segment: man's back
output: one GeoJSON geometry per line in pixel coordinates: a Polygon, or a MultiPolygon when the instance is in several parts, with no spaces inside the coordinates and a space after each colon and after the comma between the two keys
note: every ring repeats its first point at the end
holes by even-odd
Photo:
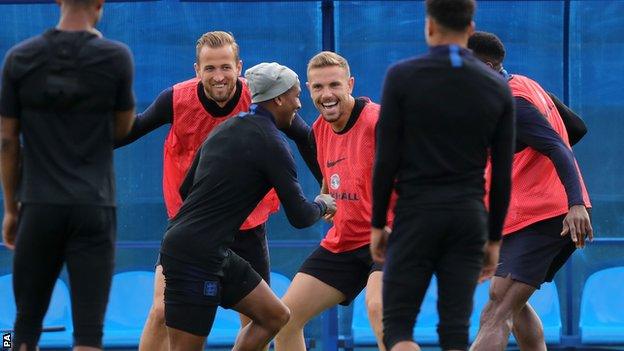
{"type": "Polygon", "coordinates": [[[129,110],[135,105],[131,90],[132,67],[130,54],[127,48],[121,44],[101,38],[87,31],[74,32],[50,30],[42,35],[30,39],[11,49],[7,55],[3,73],[3,95],[0,115],[19,118],[23,137],[23,170],[19,197],[22,202],[65,204],[75,204],[114,205],[114,185],[112,157],[114,112],[129,110]]]}
{"type": "Polygon", "coordinates": [[[452,204],[458,207],[465,203],[469,206],[481,201],[484,191],[483,173],[487,158],[487,150],[491,145],[501,119],[511,112],[509,90],[504,81],[466,51],[452,46],[432,47],[429,54],[416,59],[401,62],[390,69],[386,86],[394,90],[394,101],[382,101],[382,114],[391,115],[400,108],[403,127],[400,132],[401,145],[396,145],[403,151],[397,184],[400,195],[400,203],[431,206],[452,204]]]}

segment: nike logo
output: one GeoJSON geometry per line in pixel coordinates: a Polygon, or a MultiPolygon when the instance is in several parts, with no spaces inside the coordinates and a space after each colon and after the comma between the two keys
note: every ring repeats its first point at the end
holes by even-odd
{"type": "Polygon", "coordinates": [[[327,161],[327,167],[330,168],[334,166],[338,163],[346,159],[346,157],[342,157],[344,158],[340,158],[334,161],[327,161]]]}

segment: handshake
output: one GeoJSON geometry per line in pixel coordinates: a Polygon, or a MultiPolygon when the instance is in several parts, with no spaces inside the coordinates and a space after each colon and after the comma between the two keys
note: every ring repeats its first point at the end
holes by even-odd
{"type": "Polygon", "coordinates": [[[325,209],[322,214],[325,220],[331,220],[336,212],[337,208],[335,199],[331,195],[327,194],[320,194],[315,198],[314,202],[315,202],[325,209]]]}

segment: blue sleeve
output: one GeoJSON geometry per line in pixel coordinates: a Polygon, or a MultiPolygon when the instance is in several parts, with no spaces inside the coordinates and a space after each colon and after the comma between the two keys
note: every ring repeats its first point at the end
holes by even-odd
{"type": "Polygon", "coordinates": [[[553,163],[558,175],[564,186],[568,199],[568,206],[584,204],[583,199],[579,176],[572,151],[564,142],[559,135],[551,126],[544,116],[527,100],[522,98],[516,97],[517,141],[522,143],[536,150],[550,159],[553,163]]]}
{"type": "Polygon", "coordinates": [[[287,137],[294,141],[304,161],[320,185],[322,181],[322,176],[320,168],[317,161],[317,154],[316,145],[314,139],[313,132],[309,125],[297,114],[289,128],[283,131],[287,137]]]}
{"type": "Polygon", "coordinates": [[[294,160],[290,151],[283,140],[277,135],[269,135],[267,142],[270,152],[266,153],[260,161],[271,184],[275,189],[289,221],[296,228],[304,228],[312,225],[324,215],[326,210],[323,204],[308,201],[305,197],[297,178],[297,174],[294,160]]]}
{"type": "Polygon", "coordinates": [[[500,240],[505,219],[509,204],[511,188],[511,173],[513,158],[513,152],[515,136],[515,117],[513,101],[510,90],[505,89],[505,102],[504,109],[499,119],[490,145],[492,171],[489,199],[490,208],[489,213],[489,240],[494,241],[500,240]]]}
{"type": "Polygon", "coordinates": [[[136,118],[130,133],[126,137],[115,144],[116,148],[129,144],[159,127],[163,125],[171,123],[173,119],[173,88],[170,87],[161,92],[154,102],[142,113],[139,113],[136,118]]]}
{"type": "Polygon", "coordinates": [[[376,228],[383,228],[386,224],[388,208],[392,191],[394,187],[394,183],[400,162],[400,153],[396,151],[400,149],[403,125],[402,112],[400,105],[401,94],[400,89],[406,86],[400,81],[401,75],[396,66],[388,71],[383,87],[380,114],[376,128],[376,143],[375,160],[373,168],[373,179],[372,192],[373,196],[372,217],[372,226],[376,228]]]}
{"type": "Polygon", "coordinates": [[[134,73],[134,67],[132,55],[129,48],[124,45],[120,48],[119,62],[116,63],[119,80],[115,106],[115,111],[125,111],[134,109],[135,105],[135,100],[132,88],[134,73]]]}

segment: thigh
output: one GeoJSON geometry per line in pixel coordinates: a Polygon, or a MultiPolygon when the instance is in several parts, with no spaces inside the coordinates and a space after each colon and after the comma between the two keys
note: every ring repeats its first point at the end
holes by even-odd
{"type": "Polygon", "coordinates": [[[165,322],[168,327],[183,331],[198,336],[207,336],[213,324],[217,309],[223,295],[222,278],[200,267],[180,261],[165,254],[161,254],[161,260],[165,282],[164,300],[165,306],[165,322]]]}
{"type": "Polygon", "coordinates": [[[315,277],[308,274],[299,272],[295,276],[292,282],[282,300],[291,311],[291,322],[302,327],[310,320],[325,310],[334,306],[345,300],[344,294],[335,288],[327,284],[315,277]]]}
{"type": "Polygon", "coordinates": [[[417,209],[397,209],[393,231],[389,237],[388,247],[383,274],[383,299],[384,321],[388,318],[399,316],[414,318],[419,310],[432,276],[437,255],[439,254],[441,231],[440,227],[441,223],[437,223],[431,213],[417,209]]]}
{"type": "Polygon", "coordinates": [[[334,253],[320,246],[305,260],[299,270],[300,273],[304,273],[333,288],[342,293],[344,299],[338,302],[342,305],[349,305],[354,298],[360,293],[365,286],[371,269],[371,265],[370,250],[368,244],[366,246],[346,252],[334,253]]]}
{"type": "Polygon", "coordinates": [[[224,260],[223,267],[223,276],[221,280],[223,288],[220,304],[226,308],[231,308],[258,286],[263,279],[260,276],[251,266],[248,262],[229,249],[227,256],[224,260]]]}
{"type": "Polygon", "coordinates": [[[68,224],[68,238],[65,253],[72,297],[72,308],[75,327],[79,332],[82,325],[92,326],[97,324],[101,328],[110,290],[112,275],[114,267],[114,248],[116,225],[116,212],[114,207],[92,206],[77,206],[72,208],[72,212],[68,224]]]}
{"type": "Polygon", "coordinates": [[[501,248],[499,263],[496,276],[503,277],[510,275],[515,280],[539,288],[542,283],[553,276],[556,271],[563,265],[572,252],[570,236],[560,237],[562,216],[539,222],[513,233],[504,236],[501,248]]]}
{"type": "Polygon", "coordinates": [[[13,286],[17,307],[19,313],[25,312],[39,314],[43,317],[48,306],[54,285],[59,274],[63,263],[63,254],[65,247],[65,226],[68,215],[63,206],[24,204],[21,209],[17,231],[16,244],[13,262],[13,286]]]}
{"type": "Polygon", "coordinates": [[[467,327],[472,310],[474,291],[476,287],[478,278],[483,265],[483,248],[486,240],[488,229],[487,214],[483,211],[453,211],[439,214],[447,219],[449,225],[444,234],[444,248],[435,265],[435,270],[438,281],[438,306],[441,325],[448,324],[467,327]]]}
{"type": "Polygon", "coordinates": [[[266,226],[264,224],[248,230],[242,230],[237,233],[232,244],[231,243],[230,249],[239,256],[250,263],[251,267],[270,285],[270,259],[266,234],[266,226]]]}

